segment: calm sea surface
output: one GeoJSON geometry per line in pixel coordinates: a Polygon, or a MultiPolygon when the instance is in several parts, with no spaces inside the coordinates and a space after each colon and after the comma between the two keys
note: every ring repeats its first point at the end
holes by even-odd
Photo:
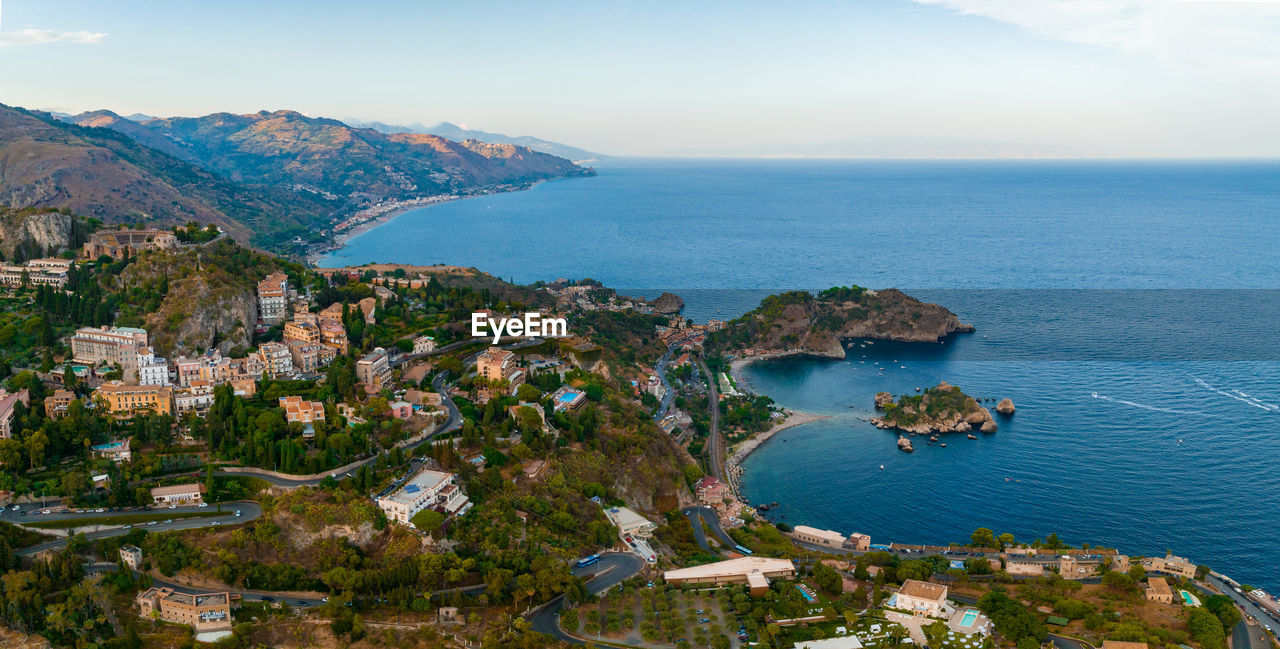
{"type": "Polygon", "coordinates": [[[520,282],[591,277],[650,298],[670,289],[685,297],[687,315],[698,320],[739,315],[771,291],[855,283],[873,287],[896,286],[949,307],[979,331],[939,345],[854,344],[846,361],[782,360],[750,366],[747,380],[785,406],[832,415],[832,419],[784,431],[747,460],[745,488],[753,502],[781,502],[776,515],[786,522],[868,533],[875,542],[961,542],[979,525],[1029,540],[1054,532],[1071,542],[1090,542],[1146,555],[1171,549],[1247,582],[1280,591],[1280,421],[1280,217],[1280,163],[697,161],[624,161],[602,166],[598,177],[545,183],[530,191],[477,198],[413,211],[358,237],[322,262],[327,265],[385,261],[468,265],[520,282]],[[896,452],[893,435],[865,424],[874,392],[907,393],[946,380],[979,397],[1013,398],[1019,411],[990,436],[945,438],[948,448],[918,444],[914,455],[896,452]]]}

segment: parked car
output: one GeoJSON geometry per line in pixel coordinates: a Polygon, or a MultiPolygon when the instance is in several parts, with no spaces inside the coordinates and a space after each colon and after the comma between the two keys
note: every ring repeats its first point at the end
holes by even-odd
{"type": "Polygon", "coordinates": [[[204,508],[208,507],[208,503],[204,502],[202,502],[197,506],[200,508],[204,508]]]}
{"type": "Polygon", "coordinates": [[[173,522],[173,520],[171,519],[166,519],[164,522],[164,523],[169,524],[173,522]]]}

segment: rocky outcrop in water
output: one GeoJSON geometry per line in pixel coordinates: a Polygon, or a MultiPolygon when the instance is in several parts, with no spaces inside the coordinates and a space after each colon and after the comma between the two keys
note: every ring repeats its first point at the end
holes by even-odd
{"type": "Polygon", "coordinates": [[[984,432],[994,432],[994,423],[991,413],[973,398],[963,393],[958,387],[943,382],[919,395],[904,395],[897,401],[881,405],[884,415],[870,419],[878,428],[905,431],[913,434],[966,433],[978,428],[984,432]]]}
{"type": "Polygon", "coordinates": [[[656,313],[667,315],[679,314],[685,305],[682,299],[678,295],[664,291],[653,303],[653,307],[656,313]]]}
{"type": "Polygon", "coordinates": [[[886,405],[894,403],[893,397],[891,393],[887,392],[879,392],[875,395],[874,402],[874,407],[878,410],[882,410],[886,405]]]}
{"type": "Polygon", "coordinates": [[[903,436],[900,436],[897,441],[897,445],[899,449],[905,452],[910,453],[914,452],[914,449],[909,439],[903,436]]]}
{"type": "Polygon", "coordinates": [[[1015,410],[1014,404],[1010,399],[1006,398],[997,403],[996,410],[999,414],[1007,416],[1014,414],[1015,410]]]}

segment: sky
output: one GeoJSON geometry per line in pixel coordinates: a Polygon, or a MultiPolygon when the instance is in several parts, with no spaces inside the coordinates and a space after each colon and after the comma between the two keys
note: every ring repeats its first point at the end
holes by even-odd
{"type": "Polygon", "coordinates": [[[615,155],[837,155],[897,146],[913,151],[982,151],[994,156],[1277,157],[1280,148],[1280,0],[876,0],[761,2],[504,1],[430,2],[47,0],[0,0],[0,103],[67,112],[100,109],[163,116],[289,109],[316,116],[401,123],[449,121],[493,132],[536,136],[615,155]]]}

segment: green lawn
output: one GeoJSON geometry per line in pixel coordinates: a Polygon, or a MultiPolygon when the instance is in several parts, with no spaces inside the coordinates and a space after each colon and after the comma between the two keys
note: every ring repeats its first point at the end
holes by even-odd
{"type": "Polygon", "coordinates": [[[211,511],[138,514],[117,514],[106,516],[90,516],[70,518],[55,520],[31,521],[23,523],[27,526],[43,529],[64,529],[70,527],[82,527],[94,525],[119,525],[145,523],[153,520],[158,521],[169,519],[178,519],[221,516],[230,513],[226,511],[220,512],[211,509],[211,511]]]}

